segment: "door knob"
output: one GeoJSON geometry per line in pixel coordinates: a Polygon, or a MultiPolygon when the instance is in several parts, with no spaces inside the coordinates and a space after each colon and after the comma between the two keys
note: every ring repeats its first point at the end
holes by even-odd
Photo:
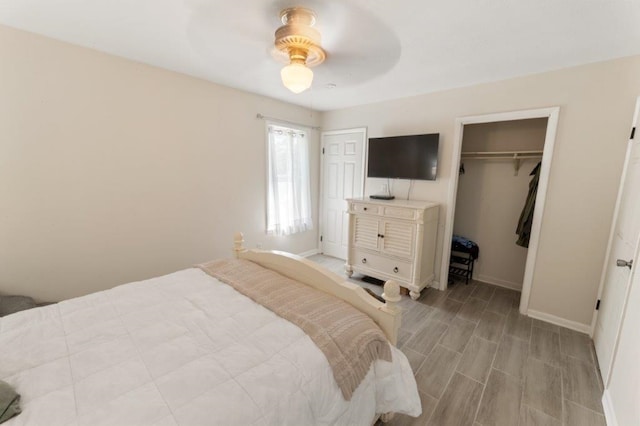
{"type": "Polygon", "coordinates": [[[630,270],[632,267],[633,263],[633,259],[628,261],[626,261],[622,259],[617,259],[616,264],[619,267],[628,267],[630,270]]]}

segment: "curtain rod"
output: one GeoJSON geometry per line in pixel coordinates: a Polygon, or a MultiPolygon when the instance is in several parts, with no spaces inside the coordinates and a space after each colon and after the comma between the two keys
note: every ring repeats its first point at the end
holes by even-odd
{"type": "Polygon", "coordinates": [[[257,119],[266,120],[270,120],[276,122],[298,126],[309,128],[313,130],[319,130],[322,129],[318,126],[313,126],[305,124],[299,123],[294,122],[266,116],[260,113],[259,112],[256,116],[257,119]]]}

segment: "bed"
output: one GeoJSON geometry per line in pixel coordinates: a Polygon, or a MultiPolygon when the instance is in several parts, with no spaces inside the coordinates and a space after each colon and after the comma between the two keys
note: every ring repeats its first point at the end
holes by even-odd
{"type": "Polygon", "coordinates": [[[242,234],[236,234],[234,244],[235,257],[261,266],[343,300],[369,316],[380,328],[390,343],[391,361],[375,360],[348,400],[337,383],[326,357],[301,329],[198,268],[191,268],[153,279],[126,284],[104,291],[0,318],[0,378],[14,387],[21,396],[22,413],[6,422],[2,426],[33,425],[290,425],[331,424],[370,425],[379,417],[387,421],[395,412],[416,416],[422,411],[416,385],[408,360],[395,346],[400,321],[399,286],[391,281],[385,284],[382,304],[360,288],[310,261],[287,253],[244,249],[242,234]]]}

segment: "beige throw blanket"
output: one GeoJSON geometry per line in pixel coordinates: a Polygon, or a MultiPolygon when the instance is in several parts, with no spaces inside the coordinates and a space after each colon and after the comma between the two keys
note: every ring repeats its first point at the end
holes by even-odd
{"type": "Polygon", "coordinates": [[[252,262],[240,259],[223,259],[210,262],[197,266],[208,274],[229,285],[246,296],[302,329],[325,355],[332,369],[334,377],[346,400],[350,400],[354,391],[366,375],[372,362],[378,359],[391,361],[391,351],[387,340],[382,331],[368,316],[342,300],[323,292],[319,291],[252,262]]]}

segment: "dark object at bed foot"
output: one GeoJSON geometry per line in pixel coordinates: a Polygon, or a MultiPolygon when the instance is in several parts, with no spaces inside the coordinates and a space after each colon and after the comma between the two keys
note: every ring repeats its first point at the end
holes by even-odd
{"type": "Polygon", "coordinates": [[[36,307],[37,305],[33,299],[29,297],[25,296],[0,296],[0,317],[24,310],[30,309],[36,307]]]}
{"type": "Polygon", "coordinates": [[[20,414],[21,410],[20,405],[20,395],[16,393],[14,389],[7,383],[1,380],[0,381],[0,423],[3,423],[11,418],[16,415],[20,414]]]}
{"type": "Polygon", "coordinates": [[[370,284],[378,285],[383,286],[385,283],[385,281],[373,277],[367,276],[363,276],[361,280],[370,284]]]}

